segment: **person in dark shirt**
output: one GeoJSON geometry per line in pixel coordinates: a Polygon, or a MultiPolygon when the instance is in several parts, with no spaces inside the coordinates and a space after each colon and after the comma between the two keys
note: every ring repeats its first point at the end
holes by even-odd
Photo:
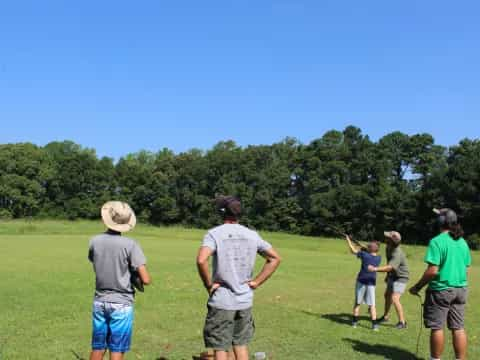
{"type": "Polygon", "coordinates": [[[379,266],[381,262],[381,256],[377,255],[379,248],[378,242],[370,242],[366,249],[355,246],[348,235],[346,235],[346,239],[351,252],[361,259],[361,268],[358,274],[357,279],[355,293],[355,302],[353,310],[353,317],[352,326],[357,328],[359,314],[361,304],[368,304],[372,322],[372,329],[377,332],[379,328],[376,320],[376,307],[375,298],[376,278],[376,274],[368,271],[368,266],[379,266]]]}

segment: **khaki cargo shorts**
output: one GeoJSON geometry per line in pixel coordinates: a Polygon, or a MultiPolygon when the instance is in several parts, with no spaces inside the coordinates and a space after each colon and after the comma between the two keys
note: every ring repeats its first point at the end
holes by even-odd
{"type": "Polygon", "coordinates": [[[460,330],[464,329],[464,319],[465,307],[467,300],[468,292],[467,288],[451,288],[441,291],[427,291],[424,308],[424,318],[425,326],[433,330],[439,330],[443,329],[446,322],[449,330],[460,330]]]}
{"type": "Polygon", "coordinates": [[[251,308],[244,310],[224,310],[215,308],[209,306],[204,328],[204,340],[206,348],[212,348],[218,350],[228,351],[234,346],[241,346],[248,345],[252,339],[255,331],[255,327],[251,308]]]}

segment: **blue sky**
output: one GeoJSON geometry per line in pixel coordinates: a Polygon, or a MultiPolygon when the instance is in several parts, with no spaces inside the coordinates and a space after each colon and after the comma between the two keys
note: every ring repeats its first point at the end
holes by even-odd
{"type": "Polygon", "coordinates": [[[0,143],[26,141],[44,144],[54,140],[69,139],[98,150],[98,154],[116,157],[141,149],[156,150],[166,146],[178,152],[195,147],[207,149],[220,140],[233,139],[242,145],[272,143],[290,135],[306,143],[332,128],[341,129],[350,124],[358,126],[375,140],[394,129],[409,133],[430,132],[441,145],[455,144],[464,137],[480,138],[480,46],[479,1],[300,1],[105,1],[19,1],[4,1],[0,7],[0,143]]]}

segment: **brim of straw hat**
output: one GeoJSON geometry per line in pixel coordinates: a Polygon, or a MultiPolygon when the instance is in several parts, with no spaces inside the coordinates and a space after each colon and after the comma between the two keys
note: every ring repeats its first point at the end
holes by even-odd
{"type": "Polygon", "coordinates": [[[106,227],[110,229],[118,232],[125,233],[131,231],[135,227],[136,223],[136,218],[135,214],[131,208],[129,207],[131,215],[128,223],[122,224],[118,224],[112,219],[110,211],[113,206],[114,202],[111,201],[106,203],[102,206],[101,213],[102,220],[106,227]]]}

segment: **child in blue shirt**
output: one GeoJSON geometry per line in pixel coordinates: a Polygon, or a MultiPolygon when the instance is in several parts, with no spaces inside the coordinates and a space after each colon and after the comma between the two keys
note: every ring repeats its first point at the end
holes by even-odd
{"type": "Polygon", "coordinates": [[[346,234],[346,239],[351,252],[361,259],[361,268],[358,274],[357,279],[355,293],[355,302],[353,310],[353,317],[352,326],[357,328],[359,314],[361,305],[365,304],[369,306],[369,310],[372,322],[372,328],[375,332],[379,330],[379,326],[376,322],[376,308],[375,299],[376,277],[376,273],[368,272],[368,267],[370,266],[378,267],[381,262],[381,256],[377,254],[379,250],[379,246],[378,242],[369,242],[366,248],[362,248],[355,246],[349,236],[346,234]]]}

